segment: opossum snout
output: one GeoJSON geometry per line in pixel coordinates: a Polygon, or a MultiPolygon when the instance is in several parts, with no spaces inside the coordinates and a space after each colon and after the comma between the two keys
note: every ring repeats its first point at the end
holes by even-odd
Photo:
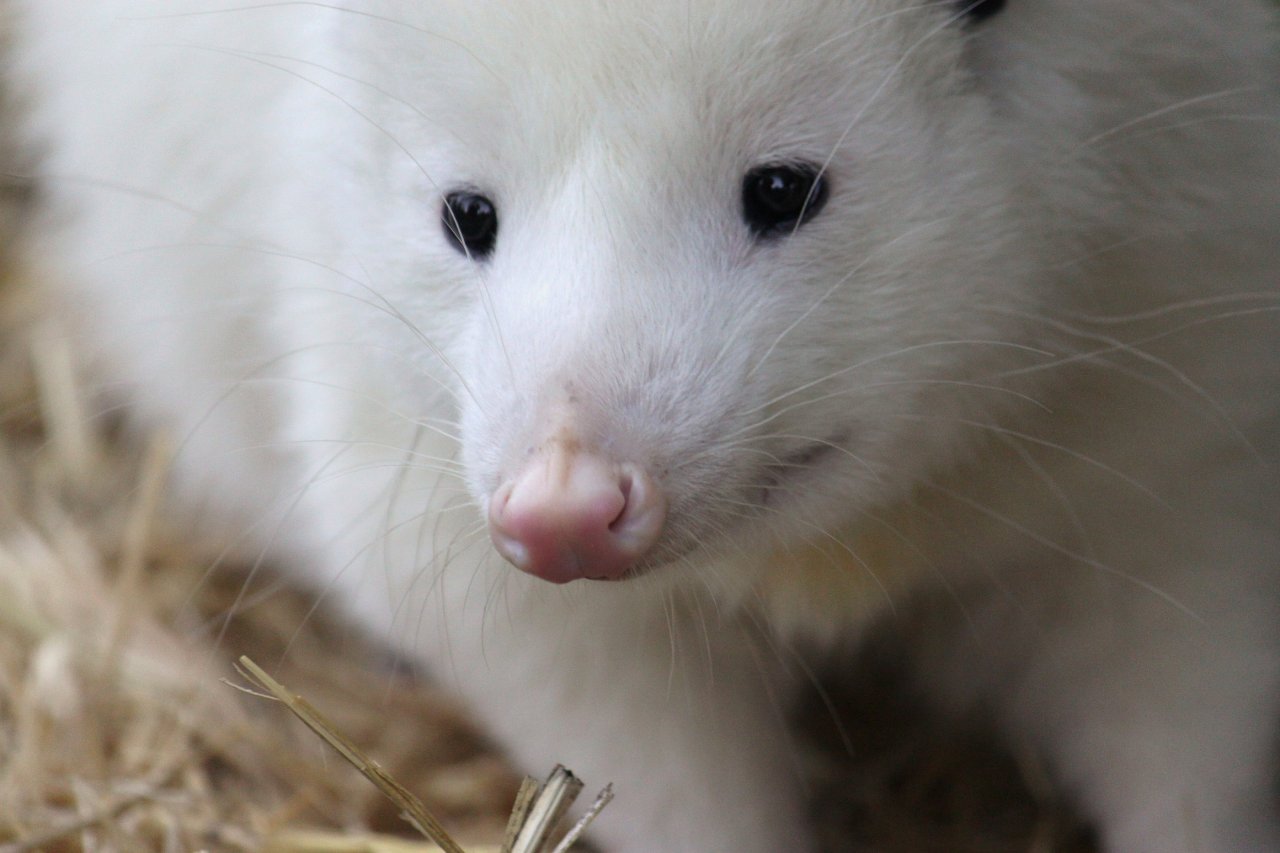
{"type": "Polygon", "coordinates": [[[489,506],[489,531],[496,548],[511,564],[532,575],[558,584],[580,579],[619,580],[657,543],[664,525],[667,500],[661,488],[640,465],[613,460],[564,434],[545,442],[528,457],[518,471],[493,492],[489,506]]]}

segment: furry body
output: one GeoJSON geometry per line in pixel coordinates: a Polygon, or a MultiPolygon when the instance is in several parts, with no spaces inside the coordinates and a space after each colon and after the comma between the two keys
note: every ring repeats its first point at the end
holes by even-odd
{"type": "Polygon", "coordinates": [[[808,849],[780,715],[809,649],[834,648],[917,597],[920,683],[956,712],[986,709],[1016,737],[1039,747],[1115,853],[1280,851],[1272,788],[1280,675],[1280,489],[1276,485],[1280,367],[1280,114],[1266,5],[1250,0],[1015,0],[985,21],[958,20],[954,5],[879,1],[524,3],[382,0],[254,6],[221,0],[23,0],[17,72],[35,104],[31,136],[44,145],[49,217],[36,257],[57,269],[97,348],[114,396],[183,437],[176,480],[191,505],[218,517],[247,554],[270,553],[464,692],[516,757],[533,769],[561,760],[587,779],[616,781],[620,800],[599,830],[610,850],[767,851],[808,849]],[[514,571],[491,551],[479,512],[506,470],[552,419],[566,417],[592,445],[644,461],[666,490],[669,523],[652,558],[632,580],[555,588],[514,571]],[[738,186],[753,165],[799,159],[824,165],[832,190],[823,213],[781,240],[755,244],[740,220],[738,186]],[[440,197],[458,186],[486,191],[502,214],[495,255],[482,263],[453,251],[440,228],[440,197]]]}

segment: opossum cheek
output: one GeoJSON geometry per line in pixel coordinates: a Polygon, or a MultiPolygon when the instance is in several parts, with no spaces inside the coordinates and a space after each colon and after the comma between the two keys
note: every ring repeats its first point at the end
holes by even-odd
{"type": "Polygon", "coordinates": [[[654,547],[663,530],[667,501],[660,487],[639,465],[616,462],[561,436],[547,442],[525,461],[523,467],[496,489],[489,502],[489,530],[496,549],[514,566],[535,576],[558,584],[580,579],[619,580],[654,547]]]}

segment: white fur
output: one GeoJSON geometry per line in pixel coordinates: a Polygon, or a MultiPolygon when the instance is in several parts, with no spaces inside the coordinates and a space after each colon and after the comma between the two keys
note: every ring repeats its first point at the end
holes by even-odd
{"type": "Polygon", "coordinates": [[[561,760],[592,782],[616,781],[619,798],[598,828],[610,851],[770,851],[810,849],[780,714],[802,671],[799,648],[835,646],[917,597],[920,682],[957,712],[985,708],[1014,735],[1041,748],[1115,853],[1280,851],[1272,784],[1280,690],[1278,412],[1280,373],[1280,122],[1268,7],[1254,0],[1018,0],[976,28],[947,21],[955,6],[895,0],[579,0],[559,4],[481,0],[340,0],[333,5],[191,0],[21,0],[18,73],[30,89],[50,208],[39,257],[61,275],[118,396],[185,438],[176,481],[193,505],[218,515],[250,555],[266,549],[463,692],[520,762],[535,771],[561,760]],[[666,564],[626,583],[553,589],[506,566],[490,550],[477,508],[545,418],[567,406],[592,441],[655,471],[671,501],[666,564]],[[828,164],[829,205],[792,236],[754,246],[737,207],[744,172],[780,158],[828,164]],[[479,265],[451,250],[440,228],[441,194],[465,185],[492,196],[502,219],[495,257],[479,265]],[[840,443],[804,471],[775,467],[817,441],[840,443]]]}

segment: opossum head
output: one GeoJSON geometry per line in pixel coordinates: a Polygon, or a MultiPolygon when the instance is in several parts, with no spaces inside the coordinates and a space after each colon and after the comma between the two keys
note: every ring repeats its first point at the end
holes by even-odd
{"type": "Polygon", "coordinates": [[[445,351],[456,378],[464,467],[497,549],[518,568],[548,580],[619,579],[652,570],[679,571],[691,554],[757,549],[768,542],[810,538],[904,492],[957,451],[956,424],[976,393],[959,389],[1008,366],[1022,331],[998,306],[1027,301],[1022,218],[986,100],[966,56],[966,39],[999,22],[998,4],[979,4],[971,15],[952,2],[709,2],[705,3],[469,4],[428,20],[405,3],[395,13],[422,26],[392,36],[428,55],[410,95],[416,114],[385,122],[413,153],[394,157],[418,208],[415,272],[453,320],[445,351]]]}

